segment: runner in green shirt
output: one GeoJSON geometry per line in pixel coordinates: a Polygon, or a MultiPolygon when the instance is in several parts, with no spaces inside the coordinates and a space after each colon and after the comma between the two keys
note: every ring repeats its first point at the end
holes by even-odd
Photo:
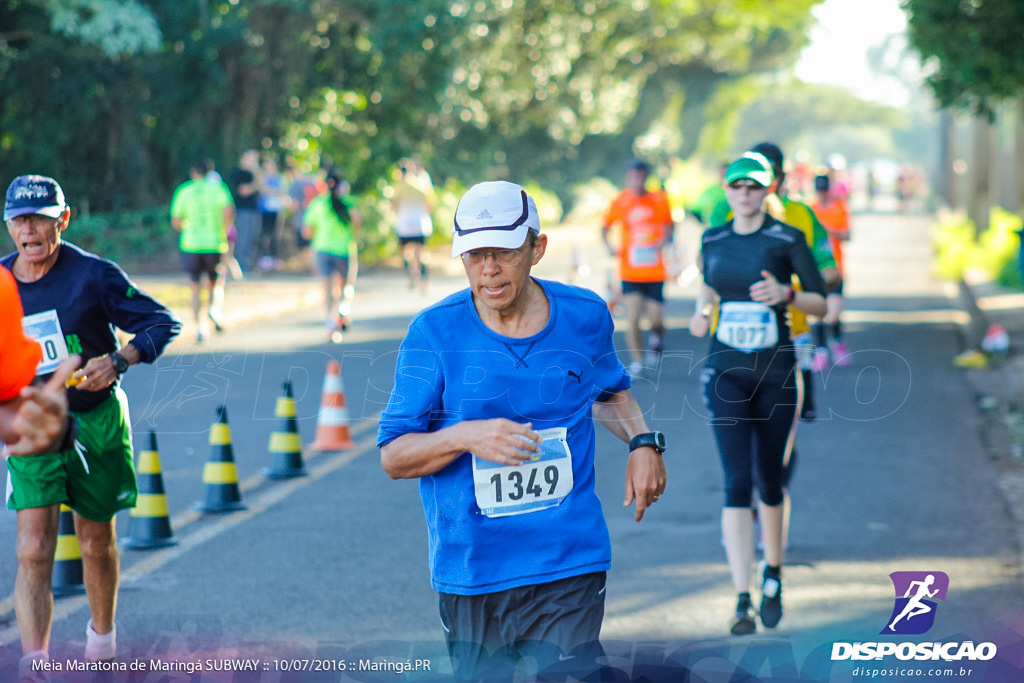
{"type": "Polygon", "coordinates": [[[222,332],[221,313],[224,291],[222,282],[217,287],[222,268],[223,255],[228,251],[227,227],[234,220],[234,205],[230,191],[223,182],[207,179],[206,175],[210,165],[207,159],[199,159],[190,168],[190,179],[176,189],[171,200],[170,210],[172,226],[180,233],[179,246],[182,253],[182,268],[189,276],[192,296],[191,305],[198,341],[202,342],[206,334],[206,326],[201,313],[200,285],[203,273],[207,274],[207,298],[209,305],[207,316],[218,332],[222,332]]]}
{"type": "Polygon", "coordinates": [[[332,168],[325,177],[328,191],[312,199],[303,216],[303,236],[311,241],[317,271],[323,279],[325,288],[326,325],[330,338],[336,342],[341,340],[340,334],[347,329],[351,310],[352,289],[349,285],[357,260],[355,233],[362,225],[362,216],[354,206],[354,199],[347,194],[348,184],[338,169],[332,168]]]}

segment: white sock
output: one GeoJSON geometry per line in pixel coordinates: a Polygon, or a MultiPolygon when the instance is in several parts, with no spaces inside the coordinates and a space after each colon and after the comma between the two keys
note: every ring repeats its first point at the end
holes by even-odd
{"type": "Polygon", "coordinates": [[[116,625],[114,625],[109,633],[103,634],[99,634],[94,630],[92,621],[90,618],[86,632],[87,637],[86,650],[86,657],[91,660],[109,659],[114,657],[116,650],[116,625]]]}

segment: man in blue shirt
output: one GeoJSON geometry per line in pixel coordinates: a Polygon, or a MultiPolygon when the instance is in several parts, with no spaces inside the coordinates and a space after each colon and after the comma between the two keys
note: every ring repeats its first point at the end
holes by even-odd
{"type": "Polygon", "coordinates": [[[604,582],[611,558],[610,539],[595,488],[595,418],[630,446],[625,485],[625,505],[635,504],[637,522],[665,490],[664,435],[650,431],[630,390],[630,378],[613,348],[613,323],[605,302],[591,291],[530,277],[547,247],[533,199],[518,185],[500,181],[477,184],[462,197],[455,215],[452,256],[461,256],[470,286],[423,311],[412,322],[398,354],[394,391],[380,420],[378,441],[384,469],[393,478],[418,478],[428,528],[431,581],[440,594],[440,612],[457,677],[509,679],[518,660],[527,654],[537,659],[539,671],[588,672],[602,653],[598,640],[604,609],[604,582]]]}

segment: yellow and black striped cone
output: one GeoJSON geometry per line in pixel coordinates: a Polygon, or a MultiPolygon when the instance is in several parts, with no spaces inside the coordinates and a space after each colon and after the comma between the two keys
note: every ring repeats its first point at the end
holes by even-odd
{"type": "Polygon", "coordinates": [[[171,527],[155,433],[149,431],[149,448],[140,452],[137,470],[138,487],[139,491],[136,506],[130,510],[129,535],[120,540],[120,545],[125,548],[140,550],[159,548],[176,544],[171,527]]]}
{"type": "Polygon", "coordinates": [[[70,507],[60,504],[59,527],[52,578],[52,592],[55,597],[62,597],[79,594],[85,591],[83,576],[83,568],[81,550],[76,536],[73,513],[70,507]]]}
{"type": "Polygon", "coordinates": [[[202,511],[212,513],[228,512],[242,509],[246,507],[241,501],[241,495],[238,483],[237,469],[233,457],[231,435],[227,420],[226,405],[218,407],[218,419],[211,429],[209,441],[212,448],[211,455],[203,470],[202,480],[206,487],[205,500],[197,502],[196,507],[202,511]]]}
{"type": "Polygon", "coordinates": [[[297,424],[295,404],[290,381],[285,381],[284,386],[284,395],[277,399],[275,414],[279,419],[278,429],[270,435],[269,450],[273,458],[271,466],[263,470],[263,476],[276,480],[307,475],[302,460],[302,447],[297,424]]]}

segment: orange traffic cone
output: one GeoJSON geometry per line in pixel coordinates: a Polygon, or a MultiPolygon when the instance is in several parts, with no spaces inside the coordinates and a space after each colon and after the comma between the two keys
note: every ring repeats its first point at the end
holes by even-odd
{"type": "Polygon", "coordinates": [[[284,385],[284,395],[279,398],[276,405],[275,414],[279,419],[279,429],[271,434],[269,445],[269,451],[274,458],[271,467],[263,470],[263,475],[268,478],[279,479],[302,476],[306,474],[302,460],[302,448],[297,424],[295,404],[293,397],[291,382],[287,380],[284,385]]]}
{"type": "Polygon", "coordinates": [[[202,479],[206,487],[205,500],[196,503],[196,507],[202,511],[212,513],[228,512],[242,509],[246,507],[241,501],[241,495],[238,483],[237,469],[234,461],[231,440],[231,435],[227,420],[226,405],[218,407],[218,419],[211,429],[209,441],[212,448],[211,457],[204,467],[202,479]]]}
{"type": "Polygon", "coordinates": [[[355,445],[350,436],[348,424],[348,412],[342,383],[340,367],[337,361],[331,360],[328,364],[325,378],[316,434],[314,441],[310,448],[316,451],[338,451],[353,448],[355,445]]]}
{"type": "Polygon", "coordinates": [[[59,517],[59,527],[52,578],[52,592],[55,597],[64,597],[85,592],[81,550],[75,532],[74,519],[72,509],[61,503],[59,517]]]}
{"type": "Polygon", "coordinates": [[[136,506],[130,510],[129,535],[120,540],[121,547],[138,550],[158,548],[176,544],[171,528],[168,506],[163,483],[161,468],[155,433],[149,431],[149,449],[140,451],[137,473],[139,491],[136,506]]]}

